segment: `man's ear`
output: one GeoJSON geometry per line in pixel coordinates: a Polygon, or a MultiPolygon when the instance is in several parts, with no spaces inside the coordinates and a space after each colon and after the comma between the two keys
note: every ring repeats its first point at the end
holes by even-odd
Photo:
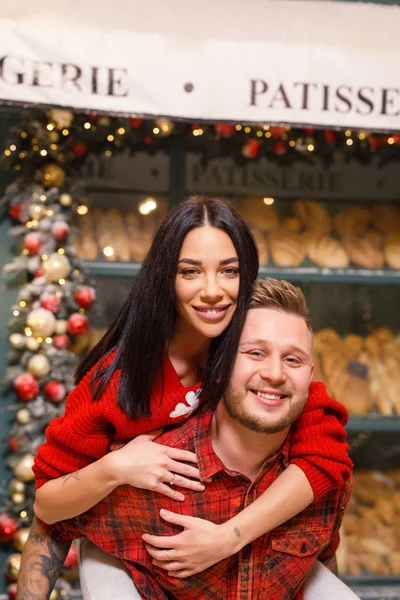
{"type": "Polygon", "coordinates": [[[314,370],[314,363],[311,364],[311,369],[310,382],[310,384],[313,378],[314,370]]]}

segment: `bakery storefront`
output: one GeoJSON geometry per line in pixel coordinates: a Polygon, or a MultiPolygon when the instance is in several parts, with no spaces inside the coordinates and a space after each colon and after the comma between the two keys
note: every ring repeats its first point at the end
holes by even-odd
{"type": "MultiPolygon", "coordinates": [[[[260,249],[261,277],[285,278],[303,287],[311,310],[315,332],[315,379],[325,381],[330,394],[346,406],[351,415],[348,427],[351,456],[356,466],[354,495],[344,520],[339,559],[340,572],[361,598],[400,598],[400,400],[400,285],[400,150],[399,91],[394,84],[400,7],[346,3],[296,2],[303,9],[295,26],[289,19],[292,1],[236,4],[233,18],[219,2],[209,6],[214,23],[210,23],[204,6],[189,13],[179,0],[172,2],[188,20],[184,36],[172,14],[160,2],[154,14],[144,7],[136,16],[136,30],[121,26],[114,13],[90,12],[72,2],[79,26],[71,43],[68,18],[62,20],[45,1],[40,3],[44,19],[18,15],[16,8],[0,17],[0,77],[2,160],[1,170],[2,206],[10,218],[1,222],[4,277],[1,292],[3,330],[10,328],[0,345],[9,392],[2,405],[7,442],[0,499],[0,537],[10,599],[32,514],[33,491],[31,461],[47,421],[61,413],[75,363],[104,333],[128,292],[157,227],[170,207],[193,195],[225,197],[250,224],[260,249]],[[226,27],[221,34],[215,30],[223,17],[226,27]]],[[[76,558],[73,551],[52,598],[79,598],[74,581],[76,558]]]]}

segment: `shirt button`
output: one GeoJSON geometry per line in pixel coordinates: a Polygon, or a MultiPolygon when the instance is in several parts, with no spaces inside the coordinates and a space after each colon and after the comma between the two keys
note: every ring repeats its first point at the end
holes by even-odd
{"type": "Polygon", "coordinates": [[[307,546],[305,542],[302,545],[300,550],[302,551],[300,552],[304,554],[306,552],[307,548],[307,546]]]}

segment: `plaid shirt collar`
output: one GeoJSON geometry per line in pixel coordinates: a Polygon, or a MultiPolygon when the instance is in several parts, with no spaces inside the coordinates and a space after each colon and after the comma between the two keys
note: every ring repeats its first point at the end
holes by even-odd
{"type": "MultiPolygon", "coordinates": [[[[212,429],[212,421],[214,412],[205,408],[200,410],[191,418],[195,418],[194,439],[195,452],[198,460],[198,466],[202,481],[221,471],[222,470],[237,477],[238,473],[227,469],[215,452],[212,445],[211,435],[212,429]]],[[[290,430],[283,444],[276,452],[265,460],[256,478],[262,477],[269,468],[272,462],[281,460],[283,465],[287,467],[289,463],[289,458],[291,431],[290,430]]]]}

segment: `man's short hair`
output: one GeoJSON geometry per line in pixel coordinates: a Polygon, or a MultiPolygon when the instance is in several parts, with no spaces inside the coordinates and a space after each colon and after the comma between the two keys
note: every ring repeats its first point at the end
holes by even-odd
{"type": "Polygon", "coordinates": [[[312,333],[312,325],[311,318],[303,292],[299,288],[284,280],[278,280],[271,278],[259,279],[254,282],[249,308],[271,308],[299,316],[304,320],[311,333],[312,333]]]}

